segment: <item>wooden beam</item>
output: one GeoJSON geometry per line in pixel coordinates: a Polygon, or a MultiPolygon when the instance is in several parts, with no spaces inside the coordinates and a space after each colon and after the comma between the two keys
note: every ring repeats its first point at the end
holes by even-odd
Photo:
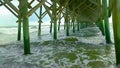
{"type": "Polygon", "coordinates": [[[10,8],[0,0],[0,1],[11,13],[18,18],[18,15],[10,8]]]}
{"type": "Polygon", "coordinates": [[[34,13],[37,17],[39,20],[39,15],[35,12],[34,13]]]}
{"type": "Polygon", "coordinates": [[[8,1],[10,0],[4,0],[5,3],[11,8],[18,14],[19,14],[19,10],[10,2],[8,1]]]}
{"type": "Polygon", "coordinates": [[[46,11],[42,13],[42,19],[46,14],[47,16],[47,12],[46,11]]]}
{"type": "Polygon", "coordinates": [[[30,10],[26,16],[27,17],[31,16],[38,8],[44,4],[46,4],[44,3],[48,0],[42,0],[44,1],[40,1],[42,2],[38,4],[30,10]]]}
{"type": "Polygon", "coordinates": [[[51,19],[53,18],[51,17],[53,17],[51,12],[50,11],[49,7],[48,7],[45,5],[43,5],[51,19]]]}
{"type": "Polygon", "coordinates": [[[28,5],[28,8],[32,8],[31,5],[35,0],[33,0],[31,1],[30,2],[28,5]]]}

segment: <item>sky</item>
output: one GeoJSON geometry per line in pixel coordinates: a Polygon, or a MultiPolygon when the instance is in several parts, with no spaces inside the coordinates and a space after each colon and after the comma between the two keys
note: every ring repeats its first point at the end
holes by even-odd
{"type": "MultiPolygon", "coordinates": [[[[18,24],[16,22],[18,19],[7,9],[3,6],[0,6],[0,26],[17,26],[18,24]]],[[[38,19],[35,14],[32,14],[32,16],[30,16],[29,21],[30,25],[38,24],[38,19]]],[[[47,15],[41,20],[45,23],[48,23],[50,20],[49,16],[47,15]]],[[[12,3],[15,5],[16,5],[20,4],[18,2],[14,0],[12,3]]],[[[39,13],[39,9],[35,12],[39,13]]],[[[44,11],[46,9],[43,9],[43,13],[44,11]]]]}
{"type": "MultiPolygon", "coordinates": [[[[17,19],[10,11],[3,6],[1,6],[0,9],[0,26],[17,26],[17,22],[16,24],[17,19]]],[[[35,15],[34,13],[29,19],[30,26],[31,25],[38,24],[38,20],[36,16],[35,15]]],[[[50,19],[48,15],[46,15],[42,20],[45,24],[48,23],[49,23],[50,19]]],[[[12,2],[14,5],[18,5],[19,4],[17,0],[15,2],[15,0],[12,2]]],[[[112,22],[112,18],[108,19],[111,21],[109,22],[112,22]]],[[[39,9],[35,12],[39,13],[39,9]]],[[[43,7],[43,12],[45,10],[43,7]]]]}

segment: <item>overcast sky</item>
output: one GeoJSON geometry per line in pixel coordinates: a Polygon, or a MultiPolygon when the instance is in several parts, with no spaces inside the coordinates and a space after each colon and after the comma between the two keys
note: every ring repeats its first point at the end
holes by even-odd
{"type": "MultiPolygon", "coordinates": [[[[4,6],[1,6],[0,9],[0,26],[17,26],[17,22],[16,24],[17,19],[11,12],[10,14],[10,10],[9,12],[4,6]]],[[[37,17],[33,14],[29,19],[30,24],[38,24],[37,21],[38,21],[37,17]]],[[[48,23],[50,20],[49,16],[47,14],[46,16],[43,20],[44,23],[48,23]]],[[[18,4],[17,0],[15,1],[16,0],[12,1],[14,5],[18,5],[18,4]]],[[[112,21],[111,17],[110,19],[110,23],[112,21]]],[[[36,11],[39,12],[39,10],[36,11]]],[[[44,9],[43,8],[43,10],[44,10],[44,9]]]]}
{"type": "MultiPolygon", "coordinates": [[[[17,19],[10,11],[3,6],[1,6],[0,9],[0,26],[17,26],[17,22],[16,24],[17,19]]],[[[38,20],[36,16],[35,15],[34,13],[29,19],[29,23],[32,24],[38,24],[38,20]]],[[[46,15],[44,19],[43,17],[43,22],[48,23],[50,19],[48,15],[46,15]]],[[[19,4],[17,0],[12,1],[13,4],[17,6],[19,4]]],[[[39,9],[36,11],[39,12],[39,9]]],[[[44,12],[44,9],[43,10],[44,12]]]]}

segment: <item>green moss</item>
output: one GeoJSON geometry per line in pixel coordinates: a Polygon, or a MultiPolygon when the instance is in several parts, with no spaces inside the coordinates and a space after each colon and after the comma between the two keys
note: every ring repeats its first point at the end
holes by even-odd
{"type": "Polygon", "coordinates": [[[55,60],[58,64],[58,60],[63,58],[67,58],[71,61],[69,62],[74,62],[75,60],[76,58],[77,60],[77,57],[75,53],[70,53],[63,52],[55,54],[55,60]]]}
{"type": "Polygon", "coordinates": [[[74,42],[79,40],[76,38],[67,38],[63,40],[68,41],[74,42]]]}
{"type": "Polygon", "coordinates": [[[89,59],[96,59],[100,57],[97,55],[101,55],[99,51],[91,50],[92,51],[88,51],[85,53],[83,53],[91,58],[89,59]]]}
{"type": "Polygon", "coordinates": [[[71,68],[81,68],[77,65],[72,65],[74,66],[70,67],[71,68]]]}
{"type": "Polygon", "coordinates": [[[45,63],[46,62],[42,60],[38,62],[40,63],[41,64],[45,63]]]}
{"type": "Polygon", "coordinates": [[[51,42],[49,41],[45,41],[41,44],[43,45],[47,45],[51,42]]]}
{"type": "Polygon", "coordinates": [[[92,62],[89,62],[88,65],[89,66],[92,68],[106,68],[104,62],[100,61],[96,61],[92,62]]]}

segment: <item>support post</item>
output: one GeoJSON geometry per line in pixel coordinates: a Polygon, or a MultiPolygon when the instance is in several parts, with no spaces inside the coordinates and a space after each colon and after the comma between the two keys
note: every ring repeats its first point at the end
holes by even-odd
{"type": "Polygon", "coordinates": [[[68,17],[68,11],[66,10],[65,20],[66,30],[66,36],[69,36],[69,22],[70,24],[68,17]]]}
{"type": "Polygon", "coordinates": [[[57,14],[57,7],[56,0],[53,0],[53,13],[52,11],[53,17],[54,29],[54,38],[56,41],[57,37],[57,16],[56,18],[57,14]]]}
{"type": "Polygon", "coordinates": [[[87,27],[86,24],[87,23],[81,22],[80,25],[81,30],[82,28],[86,28],[87,27]]]}
{"type": "Polygon", "coordinates": [[[80,31],[80,23],[81,22],[77,21],[77,31],[80,31]]]}
{"type": "Polygon", "coordinates": [[[104,34],[105,36],[105,31],[104,24],[103,20],[101,20],[99,19],[96,24],[97,24],[97,25],[101,31],[103,36],[104,34]]]}
{"type": "Polygon", "coordinates": [[[29,37],[30,39],[29,34],[29,26],[28,17],[26,17],[26,16],[28,12],[28,0],[19,0],[20,4],[20,8],[23,10],[21,10],[23,21],[23,32],[24,46],[24,53],[25,55],[30,54],[31,54],[30,49],[30,41],[29,37]]]}
{"type": "Polygon", "coordinates": [[[113,18],[113,24],[114,34],[115,46],[116,60],[116,64],[119,65],[120,65],[120,0],[113,0],[113,14],[112,12],[113,18]]]}
{"type": "Polygon", "coordinates": [[[73,26],[73,33],[75,33],[75,22],[76,21],[72,20],[73,26]]]}
{"type": "Polygon", "coordinates": [[[52,19],[50,22],[50,33],[52,33],[52,19]]]}
{"type": "Polygon", "coordinates": [[[60,31],[60,27],[61,19],[61,13],[59,16],[58,27],[58,31],[60,31]]]}
{"type": "Polygon", "coordinates": [[[104,18],[105,28],[105,33],[106,43],[111,43],[110,30],[109,26],[108,13],[107,0],[102,0],[103,8],[104,12],[103,10],[104,14],[104,18]]]}
{"type": "Polygon", "coordinates": [[[18,36],[17,40],[20,41],[21,39],[21,21],[22,23],[21,18],[20,16],[19,19],[17,23],[18,23],[18,36]]]}
{"type": "Polygon", "coordinates": [[[18,19],[17,24],[18,22],[18,35],[17,40],[20,41],[21,39],[21,24],[23,21],[22,20],[22,16],[21,18],[22,12],[21,14],[22,8],[20,6],[22,5],[20,1],[19,6],[19,10],[18,19]]]}
{"type": "Polygon", "coordinates": [[[38,28],[39,26],[38,31],[38,36],[42,35],[41,34],[41,29],[42,17],[42,7],[41,5],[40,10],[39,17],[40,15],[39,20],[39,22],[38,20],[39,25],[38,28]]]}
{"type": "Polygon", "coordinates": [[[61,23],[59,19],[58,26],[58,31],[60,31],[60,23],[61,23]]]}

